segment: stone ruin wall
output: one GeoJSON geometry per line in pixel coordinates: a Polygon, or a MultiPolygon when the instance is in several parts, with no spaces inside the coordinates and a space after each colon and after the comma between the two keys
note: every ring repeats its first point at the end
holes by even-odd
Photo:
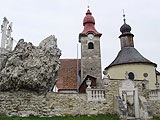
{"type": "MultiPolygon", "coordinates": [[[[106,100],[102,102],[92,102],[87,100],[87,94],[72,94],[62,93],[64,94],[58,93],[48,92],[44,94],[39,94],[36,92],[24,90],[19,91],[15,92],[0,92],[0,115],[15,116],[22,116],[22,117],[31,115],[44,117],[59,116],[63,116],[70,115],[74,116],[79,115],[88,115],[109,114],[114,114],[114,100],[115,96],[119,94],[119,92],[118,88],[121,84],[122,83],[116,80],[114,81],[110,81],[106,87],[105,85],[106,91],[106,95],[105,93],[106,100]]],[[[160,110],[159,112],[160,105],[160,101],[149,101],[150,106],[152,107],[154,117],[155,116],[160,116],[160,110]]]]}
{"type": "Polygon", "coordinates": [[[0,91],[19,91],[22,89],[35,91],[41,93],[45,92],[52,91],[53,87],[53,86],[56,82],[57,77],[57,73],[60,66],[60,62],[59,59],[61,55],[61,51],[57,46],[57,40],[53,34],[42,41],[39,45],[40,46],[35,46],[31,43],[24,42],[24,40],[23,39],[19,40],[19,41],[13,51],[8,51],[1,48],[0,49],[0,91]]]}
{"type": "Polygon", "coordinates": [[[0,92],[0,113],[1,115],[14,116],[22,116],[22,117],[31,115],[45,117],[57,116],[61,116],[72,115],[72,116],[79,115],[92,115],[105,114],[109,113],[113,114],[112,106],[110,106],[110,101],[96,102],[88,102],[87,98],[87,94],[64,94],[49,92],[45,94],[40,95],[36,93],[27,91],[19,91],[17,92],[0,92]]]}
{"type": "Polygon", "coordinates": [[[150,106],[152,107],[152,112],[154,117],[155,116],[160,117],[160,101],[152,101],[150,100],[148,101],[150,106]]]}

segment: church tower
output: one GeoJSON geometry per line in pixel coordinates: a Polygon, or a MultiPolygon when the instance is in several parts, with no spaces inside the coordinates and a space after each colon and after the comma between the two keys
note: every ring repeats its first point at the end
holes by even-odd
{"type": "Polygon", "coordinates": [[[83,22],[84,30],[79,35],[79,41],[81,44],[81,82],[83,82],[83,81],[87,75],[90,75],[97,78],[96,82],[96,86],[100,87],[102,84],[102,80],[101,63],[101,59],[100,42],[100,38],[102,34],[98,32],[97,31],[94,26],[95,24],[95,20],[91,13],[89,9],[88,10],[85,17],[84,18],[83,22]]]}

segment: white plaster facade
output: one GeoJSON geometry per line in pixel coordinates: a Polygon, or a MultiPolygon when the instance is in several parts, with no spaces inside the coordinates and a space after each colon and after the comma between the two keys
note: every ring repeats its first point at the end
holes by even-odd
{"type": "Polygon", "coordinates": [[[156,77],[155,68],[153,65],[138,63],[135,63],[131,64],[125,64],[113,66],[109,68],[105,71],[110,77],[112,79],[125,79],[124,73],[125,74],[127,70],[128,74],[129,72],[133,72],[135,76],[135,80],[148,80],[149,82],[149,89],[156,89],[155,85],[156,81],[156,77]],[[145,78],[143,75],[145,73],[149,74],[147,75],[149,76],[145,78]]]}

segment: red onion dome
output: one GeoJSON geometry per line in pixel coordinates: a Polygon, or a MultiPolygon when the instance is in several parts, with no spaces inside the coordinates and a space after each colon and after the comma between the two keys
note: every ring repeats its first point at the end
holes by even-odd
{"type": "Polygon", "coordinates": [[[88,10],[85,17],[84,18],[83,23],[84,27],[86,23],[91,23],[95,24],[95,20],[93,16],[92,15],[92,14],[89,9],[88,10]]]}

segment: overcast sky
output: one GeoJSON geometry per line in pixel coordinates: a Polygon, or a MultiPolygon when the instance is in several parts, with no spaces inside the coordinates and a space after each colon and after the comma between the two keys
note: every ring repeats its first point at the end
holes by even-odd
{"type": "MultiPolygon", "coordinates": [[[[160,72],[160,0],[0,0],[1,5],[0,10],[0,20],[2,25],[3,17],[6,16],[10,22],[13,22],[13,30],[12,37],[17,41],[22,38],[27,42],[31,42],[37,46],[42,40],[50,35],[55,35],[58,40],[58,47],[62,50],[62,54],[61,58],[77,58],[76,46],[77,47],[79,33],[83,31],[83,19],[87,10],[88,3],[90,5],[90,9],[94,17],[96,22],[95,26],[98,32],[102,33],[101,42],[102,70],[106,67],[114,60],[118,53],[120,49],[120,42],[119,38],[120,33],[119,29],[123,23],[122,10],[125,9],[125,11],[127,22],[132,28],[131,32],[135,35],[134,40],[135,48],[145,57],[151,61],[158,64],[158,69],[160,72]]],[[[79,45],[79,58],[80,56],[80,43],[79,45]]],[[[16,44],[14,41],[14,45],[16,44]]]]}

